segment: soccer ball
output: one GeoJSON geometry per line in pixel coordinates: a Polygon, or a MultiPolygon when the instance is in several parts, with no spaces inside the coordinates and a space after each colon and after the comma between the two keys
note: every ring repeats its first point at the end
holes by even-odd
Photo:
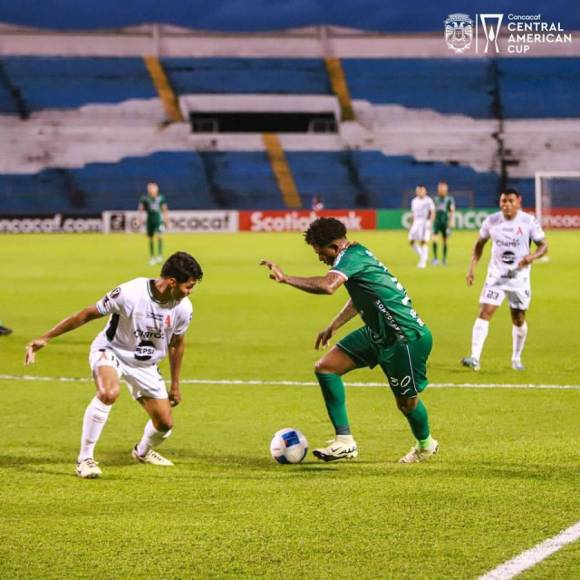
{"type": "Polygon", "coordinates": [[[303,460],[307,453],[308,447],[308,443],[306,437],[299,430],[291,428],[287,428],[277,431],[273,437],[270,446],[270,451],[272,456],[278,463],[285,464],[294,464],[299,463],[303,460]]]}

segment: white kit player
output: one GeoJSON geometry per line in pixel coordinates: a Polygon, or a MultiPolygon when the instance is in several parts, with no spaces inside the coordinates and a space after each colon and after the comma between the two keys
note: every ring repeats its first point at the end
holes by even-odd
{"type": "Polygon", "coordinates": [[[192,306],[188,296],[203,276],[202,268],[193,257],[184,252],[177,252],[166,261],[158,279],[137,278],[120,285],[96,303],[64,319],[53,328],[26,346],[25,365],[34,363],[36,352],[48,344],[49,340],[79,327],[90,321],[110,315],[107,325],[94,340],[90,347],[89,362],[96,387],[96,395],[89,404],[84,416],[80,451],[77,462],[77,475],[82,478],[98,478],[102,473],[94,457],[94,449],[113,406],[119,395],[121,378],[126,382],[133,398],[138,401],[150,417],[140,441],[132,450],[134,461],[162,466],[174,465],[153,449],[170,436],[173,425],[171,408],[181,401],[179,385],[181,364],[185,347],[184,336],[192,317],[192,306]],[[171,385],[168,392],[157,365],[168,355],[170,360],[171,385]]]}
{"type": "Polygon", "coordinates": [[[433,200],[427,195],[427,191],[425,185],[418,185],[415,190],[416,195],[411,202],[412,220],[412,224],[409,233],[409,241],[412,248],[419,256],[418,268],[426,268],[428,259],[428,243],[431,237],[432,227],[435,214],[435,206],[433,200]]]}
{"type": "Polygon", "coordinates": [[[470,356],[462,359],[462,364],[475,370],[479,370],[481,354],[488,333],[489,321],[506,296],[509,302],[513,326],[512,331],[513,346],[511,363],[514,370],[524,370],[521,358],[527,335],[527,326],[525,315],[531,302],[530,264],[545,255],[548,248],[543,230],[535,218],[521,210],[521,195],[514,189],[507,189],[500,196],[499,204],[501,211],[488,216],[482,224],[473,252],[471,263],[466,279],[469,286],[473,284],[477,264],[481,258],[484,246],[490,238],[493,245],[486,279],[480,297],[480,310],[472,331],[472,348],[470,356]],[[530,253],[530,244],[533,239],[537,247],[534,253],[530,253]]]}

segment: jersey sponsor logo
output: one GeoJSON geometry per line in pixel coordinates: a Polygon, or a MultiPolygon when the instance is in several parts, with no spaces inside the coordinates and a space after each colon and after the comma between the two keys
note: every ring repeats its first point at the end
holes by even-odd
{"type": "Polygon", "coordinates": [[[156,351],[155,346],[152,342],[144,340],[140,342],[140,344],[136,347],[135,354],[135,359],[141,361],[146,361],[151,359],[154,355],[156,351]]]}
{"type": "Polygon", "coordinates": [[[138,338],[145,339],[152,339],[150,338],[162,339],[166,337],[163,331],[159,329],[148,328],[147,330],[136,329],[134,332],[134,336],[138,338]]]}
{"type": "Polygon", "coordinates": [[[516,256],[515,252],[507,251],[502,253],[501,258],[502,262],[509,265],[514,264],[516,261],[516,256]]]}
{"type": "Polygon", "coordinates": [[[168,313],[165,318],[165,325],[166,327],[170,327],[171,325],[171,317],[168,313]]]}
{"type": "Polygon", "coordinates": [[[506,240],[497,239],[495,240],[496,246],[498,246],[504,248],[516,248],[521,245],[520,244],[520,239],[506,240]]]}
{"type": "Polygon", "coordinates": [[[111,299],[115,299],[119,296],[121,292],[121,288],[119,286],[111,291],[109,295],[111,299]]]}

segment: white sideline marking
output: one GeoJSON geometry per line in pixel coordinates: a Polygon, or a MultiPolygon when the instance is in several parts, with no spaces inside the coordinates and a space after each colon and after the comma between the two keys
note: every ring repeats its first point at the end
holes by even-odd
{"type": "Polygon", "coordinates": [[[580,521],[559,534],[537,545],[506,562],[484,575],[480,576],[478,580],[508,580],[518,575],[524,571],[532,567],[567,545],[574,542],[580,538],[580,521]]]}
{"type": "MultiPolygon", "coordinates": [[[[428,388],[478,388],[493,389],[497,388],[514,389],[541,389],[568,390],[580,390],[580,385],[534,384],[514,384],[492,383],[487,384],[469,383],[431,383],[428,388]]],[[[180,381],[181,384],[251,385],[299,386],[303,387],[318,386],[318,382],[310,381],[264,380],[208,379],[185,379],[180,381]]],[[[0,374],[0,380],[25,381],[50,382],[77,382],[90,381],[90,377],[57,377],[26,375],[14,375],[0,374]]],[[[383,388],[388,386],[386,382],[345,382],[346,386],[353,387],[360,387],[383,388]]]]}

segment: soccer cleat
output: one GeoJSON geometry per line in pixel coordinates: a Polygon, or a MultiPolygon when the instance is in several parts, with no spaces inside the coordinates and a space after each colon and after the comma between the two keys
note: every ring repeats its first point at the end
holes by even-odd
{"type": "Polygon", "coordinates": [[[159,264],[163,262],[163,257],[161,256],[157,256],[155,259],[157,264],[159,264]]]}
{"type": "Polygon", "coordinates": [[[526,370],[526,368],[522,363],[520,359],[514,359],[511,364],[512,368],[513,369],[517,371],[522,371],[526,370]]]}
{"type": "Polygon", "coordinates": [[[418,269],[424,269],[428,266],[424,263],[418,263],[417,266],[418,269]]]}
{"type": "Polygon", "coordinates": [[[78,477],[88,479],[93,479],[101,477],[102,473],[101,469],[98,467],[98,463],[91,458],[88,458],[81,461],[78,461],[76,467],[76,472],[78,477]]]}
{"type": "Polygon", "coordinates": [[[151,257],[149,261],[149,265],[152,266],[156,264],[157,262],[156,258],[155,257],[151,257]]]}
{"type": "Polygon", "coordinates": [[[415,446],[404,456],[399,460],[399,463],[404,464],[409,464],[421,462],[429,459],[435,455],[439,451],[439,446],[438,442],[434,439],[434,446],[430,449],[420,449],[419,447],[415,446]]]}
{"type": "Polygon", "coordinates": [[[170,461],[154,450],[150,449],[144,456],[140,456],[137,452],[137,444],[132,451],[132,456],[136,462],[160,466],[173,466],[174,464],[170,461]]]}
{"type": "Polygon", "coordinates": [[[358,455],[358,448],[354,439],[346,442],[335,439],[328,442],[331,444],[325,448],[313,449],[313,455],[324,462],[328,462],[343,459],[355,459],[358,455]]]}
{"type": "Polygon", "coordinates": [[[433,259],[431,262],[432,265],[435,266],[439,265],[439,260],[437,259],[433,259]]]}
{"type": "Polygon", "coordinates": [[[472,357],[464,357],[466,358],[462,358],[460,362],[463,366],[468,367],[474,370],[475,371],[479,371],[480,369],[480,364],[478,360],[476,358],[472,357]]]}

